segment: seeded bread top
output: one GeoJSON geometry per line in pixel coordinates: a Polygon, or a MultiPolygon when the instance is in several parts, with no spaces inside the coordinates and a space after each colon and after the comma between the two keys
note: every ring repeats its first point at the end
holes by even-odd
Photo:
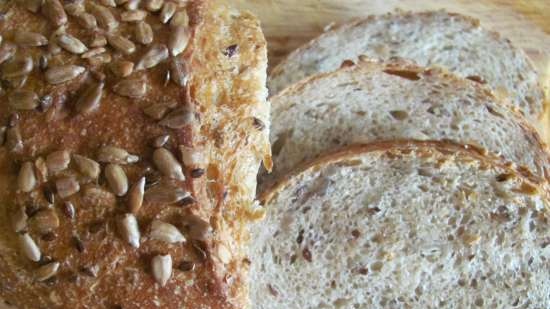
{"type": "Polygon", "coordinates": [[[423,66],[440,65],[462,77],[472,77],[484,82],[499,95],[512,97],[516,107],[525,115],[534,120],[541,120],[545,111],[544,94],[538,80],[538,74],[530,61],[523,51],[513,46],[509,40],[501,37],[498,33],[489,31],[481,27],[478,20],[458,14],[441,11],[410,13],[399,12],[391,14],[372,16],[343,25],[323,34],[292,53],[272,70],[268,83],[271,93],[275,94],[300,79],[318,73],[336,70],[345,59],[355,60],[361,54],[373,58],[387,59],[395,56],[411,59],[423,66]]]}
{"type": "Polygon", "coordinates": [[[3,124],[0,128],[3,146],[0,150],[1,199],[5,205],[0,216],[0,297],[19,308],[242,308],[246,302],[242,248],[244,226],[253,215],[252,204],[256,173],[262,159],[269,160],[268,126],[269,116],[265,85],[266,52],[264,39],[256,19],[247,13],[236,12],[208,1],[111,0],[89,1],[10,1],[2,5],[2,44],[0,50],[1,95],[6,103],[0,106],[3,124]],[[239,149],[227,149],[226,144],[241,144],[239,149]],[[247,181],[235,183],[234,175],[247,181]],[[233,170],[246,164],[247,169],[233,170]]]}

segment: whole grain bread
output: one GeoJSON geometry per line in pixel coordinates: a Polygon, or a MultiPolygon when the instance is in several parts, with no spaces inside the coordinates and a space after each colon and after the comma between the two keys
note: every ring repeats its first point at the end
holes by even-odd
{"type": "Polygon", "coordinates": [[[541,182],[527,173],[515,170],[493,157],[484,156],[472,149],[441,142],[385,142],[347,148],[340,152],[327,155],[297,170],[260,198],[267,209],[267,219],[252,230],[255,237],[250,249],[251,273],[251,296],[255,309],[415,308],[550,308],[550,222],[548,193],[541,182]]]}
{"type": "Polygon", "coordinates": [[[269,106],[266,100],[266,44],[257,19],[249,13],[232,10],[215,1],[94,1],[2,1],[0,61],[1,96],[5,104],[0,105],[2,146],[0,156],[0,297],[16,308],[245,308],[247,304],[246,265],[243,261],[247,224],[257,215],[253,206],[257,171],[262,160],[270,166],[269,125],[269,106]]]}
{"type": "Polygon", "coordinates": [[[538,75],[531,62],[522,50],[514,47],[508,39],[501,37],[498,33],[489,31],[481,27],[479,21],[467,16],[441,11],[411,13],[399,12],[391,14],[372,16],[343,25],[323,34],[292,53],[272,70],[268,82],[271,94],[276,94],[286,87],[303,78],[318,73],[336,70],[345,59],[355,60],[361,54],[372,58],[385,59],[392,57],[410,58],[422,66],[439,65],[460,76],[481,80],[499,95],[511,97],[515,106],[525,115],[532,120],[542,120],[546,109],[543,92],[539,82],[538,75]]]}
{"type": "Polygon", "coordinates": [[[458,143],[474,145],[500,155],[509,161],[532,170],[535,174],[546,178],[550,176],[550,160],[544,144],[534,128],[518,113],[506,108],[507,102],[498,98],[477,82],[460,78],[444,70],[436,68],[423,68],[402,60],[395,59],[386,62],[360,61],[357,65],[342,68],[334,72],[321,74],[295,84],[270,99],[272,103],[272,119],[271,138],[273,145],[274,172],[270,175],[263,174],[262,179],[264,189],[277,178],[289,172],[299,164],[334,148],[351,144],[393,139],[450,140],[458,143]]]}

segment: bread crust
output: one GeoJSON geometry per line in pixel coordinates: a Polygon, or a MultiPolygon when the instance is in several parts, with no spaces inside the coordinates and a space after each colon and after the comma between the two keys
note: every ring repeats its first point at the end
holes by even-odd
{"type": "MultiPolygon", "coordinates": [[[[266,44],[258,22],[252,15],[231,10],[215,1],[193,0],[177,11],[186,11],[189,19],[189,42],[184,51],[161,62],[151,68],[138,71],[137,64],[153,44],[181,44],[170,40],[175,26],[159,23],[160,10],[146,8],[143,1],[139,10],[146,12],[145,21],[153,26],[154,40],[152,44],[135,44],[136,51],[126,54],[107,45],[112,64],[96,64],[63,50],[49,59],[49,67],[74,63],[85,67],[86,71],[68,82],[52,85],[44,81],[44,72],[38,66],[41,54],[47,54],[49,47],[17,48],[17,55],[30,55],[36,65],[22,89],[36,91],[40,97],[52,95],[52,104],[43,113],[35,109],[18,111],[18,123],[23,144],[21,149],[11,152],[8,142],[0,151],[1,200],[8,204],[0,211],[0,297],[17,308],[244,308],[247,303],[247,291],[244,281],[247,265],[242,259],[246,225],[251,219],[249,212],[254,197],[256,172],[262,160],[269,163],[270,157],[268,137],[269,107],[266,101],[266,44]],[[109,145],[119,147],[139,157],[139,162],[120,165],[126,174],[129,187],[133,187],[142,176],[146,176],[145,201],[136,216],[141,236],[139,249],[125,241],[125,231],[120,222],[129,211],[129,196],[116,197],[105,174],[106,163],[100,162],[101,175],[96,179],[85,178],[76,166],[74,155],[81,155],[97,161],[101,147],[109,145]],[[71,160],[67,168],[46,178],[37,176],[37,184],[30,193],[21,192],[17,182],[20,165],[31,161],[38,176],[44,159],[57,150],[68,150],[71,160]],[[171,180],[160,172],[154,160],[152,142],[164,133],[170,136],[165,146],[182,166],[186,181],[171,180]],[[12,226],[13,212],[24,206],[28,216],[28,232],[42,251],[40,262],[29,261],[23,254],[12,226]],[[88,113],[80,113],[75,106],[86,83],[100,83],[104,77],[104,85],[99,107],[88,113]],[[150,233],[153,220],[165,221],[177,227],[187,240],[183,243],[173,244],[153,239],[150,233]],[[191,196],[173,204],[148,198],[148,189],[160,187],[187,191],[191,196]],[[152,261],[155,256],[170,254],[173,262],[171,276],[164,287],[156,278],[152,261]],[[34,211],[54,212],[59,226],[45,236],[38,232],[34,211]],[[187,66],[188,80],[183,86],[165,77],[173,58],[187,66]],[[60,195],[55,181],[66,176],[76,178],[80,184],[80,191],[65,198],[60,195]],[[124,96],[114,88],[118,81],[136,78],[145,82],[146,94],[142,96],[131,87],[124,96]],[[123,59],[134,63],[134,71],[128,78],[120,78],[113,73],[110,65],[123,59]],[[51,278],[39,281],[39,266],[59,262],[59,269],[51,278]],[[161,125],[170,114],[185,111],[185,125],[161,125]],[[146,109],[162,104],[163,116],[159,118],[146,109]],[[204,236],[193,236],[198,232],[193,228],[203,223],[204,236]],[[255,117],[267,125],[261,130],[254,127],[255,117]],[[49,203],[45,188],[53,192],[56,201],[49,203]],[[194,156],[190,161],[180,150],[181,145],[194,156]],[[66,205],[69,200],[74,206],[72,217],[66,205]],[[232,145],[241,145],[236,149],[228,149],[232,145]],[[236,182],[236,176],[247,181],[236,182]]],[[[6,6],[2,34],[4,44],[16,40],[14,33],[19,28],[44,34],[52,42],[50,36],[56,29],[41,11],[33,13],[11,0],[6,6]]],[[[92,31],[84,30],[77,18],[68,13],[66,32],[81,40],[90,51],[93,34],[107,34],[101,23],[92,31]]],[[[136,22],[123,22],[124,4],[116,8],[107,8],[119,23],[113,32],[119,33],[133,41],[136,22]]],[[[0,109],[5,123],[14,109],[5,103],[0,109]]],[[[87,1],[85,11],[91,13],[97,1],[87,1]]],[[[3,98],[11,96],[14,90],[8,89],[3,98]]]]}
{"type": "Polygon", "coordinates": [[[293,185],[294,181],[298,175],[304,174],[310,171],[318,170],[321,166],[338,163],[345,164],[353,164],[353,159],[367,153],[379,153],[383,155],[396,156],[411,155],[431,157],[435,159],[444,156],[452,160],[477,161],[482,165],[489,167],[493,166],[507,170],[511,174],[516,175],[523,178],[525,182],[537,188],[537,192],[547,199],[550,198],[550,194],[547,181],[536,176],[526,169],[522,168],[515,168],[508,163],[497,157],[487,153],[482,149],[469,145],[465,145],[444,141],[425,141],[403,140],[396,140],[392,141],[382,141],[359,145],[353,145],[334,151],[325,154],[317,159],[304,163],[282,178],[277,181],[272,187],[262,192],[259,198],[262,205],[267,205],[272,200],[283,190],[288,187],[293,185]]]}

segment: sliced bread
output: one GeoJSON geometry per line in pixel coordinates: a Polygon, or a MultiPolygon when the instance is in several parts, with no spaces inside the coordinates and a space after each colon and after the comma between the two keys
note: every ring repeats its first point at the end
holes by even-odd
{"type": "Polygon", "coordinates": [[[498,99],[479,83],[457,77],[440,69],[425,69],[400,60],[381,63],[362,61],[356,65],[340,69],[334,72],[321,74],[299,82],[272,98],[272,120],[271,139],[273,146],[274,173],[262,178],[264,188],[274,179],[287,173],[300,163],[333,148],[351,144],[393,139],[446,140],[478,146],[528,168],[541,177],[549,176],[550,160],[544,145],[536,131],[520,114],[506,108],[503,101],[498,99]]]}
{"type": "Polygon", "coordinates": [[[363,54],[373,58],[387,59],[394,56],[411,59],[423,66],[440,65],[462,77],[469,77],[481,80],[498,93],[511,97],[516,107],[532,119],[537,120],[544,115],[544,95],[538,79],[538,75],[530,61],[523,51],[512,46],[511,42],[495,33],[480,27],[479,21],[472,18],[443,11],[436,12],[400,13],[373,16],[344,25],[322,35],[294,52],[285,60],[273,69],[268,84],[272,94],[276,94],[287,86],[307,76],[322,72],[327,72],[337,69],[345,59],[354,59],[363,54]]]}
{"type": "Polygon", "coordinates": [[[548,194],[528,173],[519,173],[496,160],[458,146],[439,142],[387,142],[352,148],[321,158],[283,181],[271,191],[265,193],[262,199],[267,211],[267,219],[253,229],[254,240],[250,250],[251,272],[251,296],[255,309],[414,308],[550,308],[550,217],[548,211],[548,194]]]}

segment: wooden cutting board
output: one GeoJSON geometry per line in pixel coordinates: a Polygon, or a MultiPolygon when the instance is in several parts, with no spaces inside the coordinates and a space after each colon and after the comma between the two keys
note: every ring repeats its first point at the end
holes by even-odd
{"type": "Polygon", "coordinates": [[[524,49],[531,58],[541,75],[541,81],[547,89],[550,84],[550,0],[435,0],[253,0],[227,0],[231,5],[251,11],[259,17],[269,44],[270,66],[276,65],[280,59],[300,45],[321,33],[326,26],[332,23],[340,23],[358,17],[389,12],[398,9],[415,11],[445,9],[449,11],[466,14],[480,19],[483,26],[497,31],[510,39],[515,45],[524,49]]]}

